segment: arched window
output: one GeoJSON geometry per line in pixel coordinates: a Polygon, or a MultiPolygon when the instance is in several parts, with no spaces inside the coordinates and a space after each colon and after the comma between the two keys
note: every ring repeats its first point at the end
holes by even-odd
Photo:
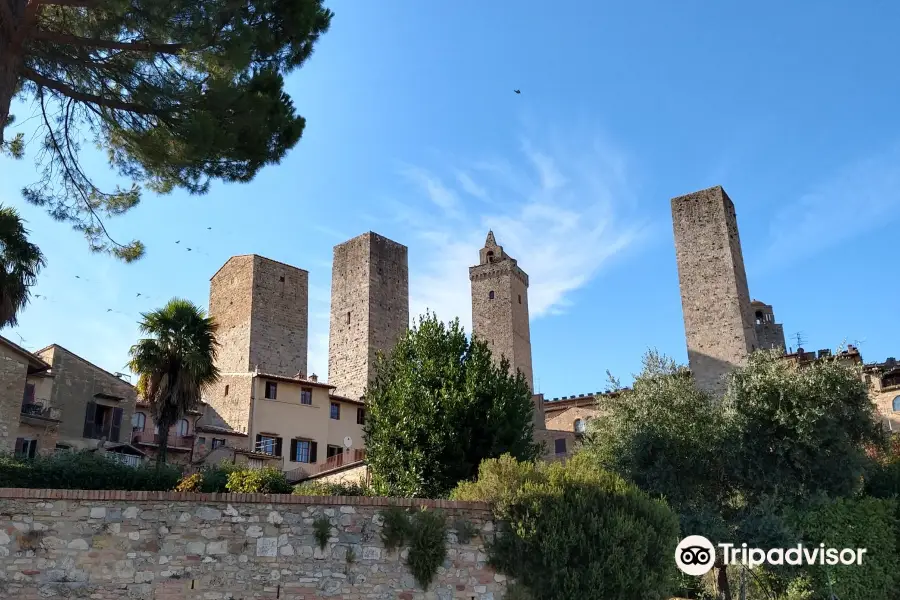
{"type": "Polygon", "coordinates": [[[495,296],[495,292],[492,290],[490,291],[489,292],[489,299],[492,300],[493,300],[495,296]]]}
{"type": "Polygon", "coordinates": [[[146,421],[146,417],[144,413],[139,412],[135,412],[132,417],[132,425],[133,431],[143,431],[145,426],[146,421]]]}
{"type": "Polygon", "coordinates": [[[900,412],[900,394],[893,399],[892,404],[892,410],[895,412],[900,412]]]}
{"type": "Polygon", "coordinates": [[[493,261],[494,255],[493,251],[488,251],[486,254],[489,263],[492,263],[493,261]]]}
{"type": "Polygon", "coordinates": [[[180,436],[186,436],[189,431],[189,424],[186,419],[182,419],[177,422],[176,427],[176,434],[180,436]]]}
{"type": "Polygon", "coordinates": [[[576,419],[574,422],[574,429],[576,433],[584,433],[585,429],[585,422],[581,419],[576,419]]]}
{"type": "Polygon", "coordinates": [[[756,324],[761,324],[763,321],[763,315],[762,311],[757,311],[755,312],[756,324]]]}

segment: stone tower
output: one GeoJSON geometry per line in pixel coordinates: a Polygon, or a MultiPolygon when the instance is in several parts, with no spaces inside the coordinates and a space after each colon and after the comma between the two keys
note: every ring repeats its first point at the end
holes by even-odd
{"type": "Polygon", "coordinates": [[[335,394],[355,399],[360,398],[373,377],[377,352],[389,353],[409,326],[409,301],[408,254],[407,247],[373,232],[368,232],[334,247],[332,274],[328,375],[329,383],[336,386],[335,394]]]}
{"type": "Polygon", "coordinates": [[[758,345],[743,260],[734,205],[721,186],[711,188],[671,199],[676,255],[690,368],[698,386],[717,395],[724,391],[724,374],[741,364],[758,345]]]}
{"type": "Polygon", "coordinates": [[[783,350],[786,348],[783,325],[775,322],[773,307],[757,300],[751,301],[751,309],[754,315],[756,335],[759,349],[772,349],[779,348],[783,350]]]}
{"type": "Polygon", "coordinates": [[[491,230],[487,236],[485,245],[479,252],[479,264],[469,269],[472,292],[472,331],[475,336],[488,342],[495,360],[500,360],[501,356],[508,357],[512,368],[521,371],[527,380],[529,389],[533,390],[533,379],[527,291],[529,283],[528,276],[495,240],[494,234],[491,230]]]}
{"type": "Polygon", "coordinates": [[[308,271],[256,255],[232,256],[211,278],[210,288],[209,313],[218,323],[217,337],[220,345],[216,362],[221,374],[220,382],[205,393],[204,398],[231,428],[246,432],[250,409],[252,373],[256,371],[283,376],[306,376],[308,344],[308,271]]]}

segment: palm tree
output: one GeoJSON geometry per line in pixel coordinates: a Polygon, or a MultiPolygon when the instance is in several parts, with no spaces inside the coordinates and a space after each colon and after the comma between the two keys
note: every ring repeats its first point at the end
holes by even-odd
{"type": "Polygon", "coordinates": [[[15,208],[0,206],[0,327],[17,325],[17,314],[27,305],[30,295],[29,288],[35,284],[38,273],[45,265],[45,259],[39,248],[27,240],[28,232],[24,227],[24,223],[15,208]]]}
{"type": "Polygon", "coordinates": [[[149,404],[152,416],[159,429],[157,465],[165,464],[169,429],[190,410],[197,409],[201,396],[201,391],[218,380],[219,372],[215,362],[218,346],[215,335],[217,327],[212,317],[208,317],[203,309],[186,300],[176,298],[171,300],[162,308],[142,315],[140,330],[146,337],[130,348],[129,368],[138,375],[137,391],[141,398],[149,404]]]}

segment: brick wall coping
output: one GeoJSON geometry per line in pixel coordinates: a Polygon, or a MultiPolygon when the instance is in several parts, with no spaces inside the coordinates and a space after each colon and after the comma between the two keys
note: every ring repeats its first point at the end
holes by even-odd
{"type": "Polygon", "coordinates": [[[478,511],[491,511],[488,503],[444,500],[377,497],[308,496],[281,494],[198,493],[159,491],[89,490],[55,489],[0,488],[0,499],[115,501],[141,502],[145,501],[186,502],[260,503],[265,504],[336,505],[387,507],[391,506],[473,510],[478,511]]]}

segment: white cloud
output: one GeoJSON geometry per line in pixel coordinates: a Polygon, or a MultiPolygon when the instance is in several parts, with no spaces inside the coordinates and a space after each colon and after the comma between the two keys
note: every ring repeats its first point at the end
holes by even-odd
{"type": "Polygon", "coordinates": [[[836,172],[833,177],[783,207],[775,213],[770,226],[770,242],[762,262],[762,268],[772,268],[814,255],[828,248],[855,237],[866,231],[882,226],[896,217],[900,202],[900,144],[883,153],[864,159],[836,172]]]}
{"type": "Polygon", "coordinates": [[[518,155],[509,159],[493,159],[433,168],[405,166],[400,173],[413,185],[407,196],[395,196],[389,207],[409,232],[409,240],[401,240],[410,247],[410,308],[413,318],[429,309],[445,320],[457,317],[470,331],[471,307],[468,267],[475,264],[489,228],[493,230],[498,242],[530,276],[530,314],[532,319],[563,313],[570,305],[569,294],[587,284],[613,257],[641,241],[645,223],[634,215],[634,191],[623,154],[594,138],[583,145],[571,139],[555,144],[541,144],[525,138],[518,155]],[[423,209],[419,200],[423,193],[431,202],[430,210],[423,209]]]}

